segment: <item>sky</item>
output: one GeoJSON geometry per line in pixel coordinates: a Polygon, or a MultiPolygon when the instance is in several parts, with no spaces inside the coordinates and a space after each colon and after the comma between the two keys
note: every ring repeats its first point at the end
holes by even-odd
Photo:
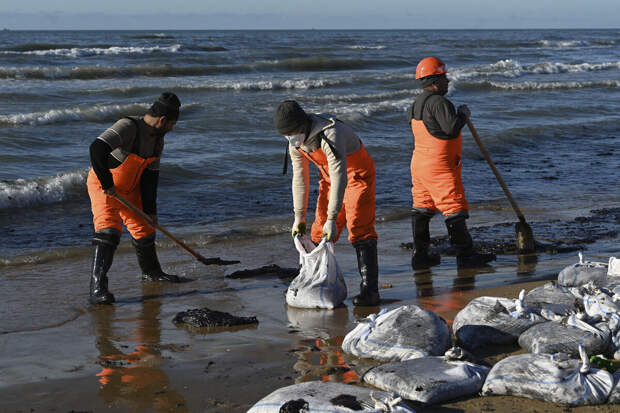
{"type": "Polygon", "coordinates": [[[57,2],[46,0],[0,0],[0,27],[13,30],[128,29],[206,29],[459,29],[591,28],[620,28],[620,0],[400,0],[165,0],[64,0],[57,2]]]}

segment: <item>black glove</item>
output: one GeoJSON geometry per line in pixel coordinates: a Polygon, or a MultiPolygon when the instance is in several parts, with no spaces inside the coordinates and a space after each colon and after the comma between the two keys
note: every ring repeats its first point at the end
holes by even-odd
{"type": "Polygon", "coordinates": [[[457,113],[462,114],[467,120],[470,117],[471,113],[467,105],[460,105],[457,110],[457,113]]]}

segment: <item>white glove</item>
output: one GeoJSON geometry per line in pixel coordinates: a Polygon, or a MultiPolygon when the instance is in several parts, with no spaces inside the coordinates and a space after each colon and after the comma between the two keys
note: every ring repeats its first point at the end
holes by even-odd
{"type": "Polygon", "coordinates": [[[327,220],[324,225],[323,228],[323,235],[326,235],[327,239],[327,241],[331,241],[332,240],[336,237],[338,232],[337,225],[335,220],[327,220]]]}
{"type": "Polygon", "coordinates": [[[291,235],[294,237],[298,235],[302,235],[305,234],[306,230],[306,223],[304,218],[300,217],[296,217],[293,225],[291,231],[291,235]]]}
{"type": "Polygon", "coordinates": [[[469,119],[471,114],[471,113],[467,105],[460,105],[457,110],[458,113],[463,113],[461,114],[465,115],[466,119],[469,119]]]}

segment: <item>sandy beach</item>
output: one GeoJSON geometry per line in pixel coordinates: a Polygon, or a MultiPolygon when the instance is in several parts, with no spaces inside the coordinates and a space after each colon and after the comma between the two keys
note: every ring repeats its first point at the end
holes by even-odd
{"type": "MultiPolygon", "coordinates": [[[[0,300],[4,301],[0,339],[0,412],[46,412],[50,411],[111,412],[244,412],[266,394],[284,386],[310,380],[359,383],[358,371],[368,362],[344,355],[339,347],[345,334],[354,327],[356,320],[380,309],[352,307],[351,298],[357,293],[359,281],[353,248],[343,238],[335,248],[350,293],[344,307],[333,310],[300,310],[286,307],[284,295],[289,281],[274,277],[224,278],[233,271],[275,264],[285,268],[296,267],[298,258],[289,235],[285,233],[255,241],[231,241],[211,244],[199,250],[206,255],[241,260],[241,264],[225,267],[205,266],[161,238],[160,258],[164,268],[195,280],[184,284],[141,283],[135,257],[125,237],[110,272],[110,288],[118,300],[114,305],[93,307],[87,304],[89,260],[84,258],[0,268],[0,300]],[[236,329],[195,329],[174,325],[171,320],[179,311],[205,307],[243,316],[256,316],[260,324],[236,329]],[[40,283],[46,284],[41,294],[40,283]]],[[[537,262],[523,263],[514,255],[500,255],[490,268],[457,272],[454,257],[444,257],[440,267],[414,277],[410,267],[410,252],[399,245],[411,239],[408,219],[378,222],[382,309],[414,303],[430,309],[451,322],[457,312],[473,298],[487,294],[515,298],[521,289],[529,290],[557,277],[557,271],[577,260],[576,254],[539,254],[537,262]]],[[[617,406],[572,408],[516,397],[473,397],[438,406],[411,405],[419,412],[474,412],[481,411],[556,412],[617,411],[617,406]]],[[[588,258],[604,260],[618,251],[616,239],[601,239],[588,247],[588,258]]],[[[490,364],[509,354],[521,352],[517,345],[481,354],[490,364]]],[[[472,223],[484,226],[505,220],[504,212],[486,215],[486,220],[472,223]]],[[[434,219],[432,231],[441,236],[441,219],[434,219]]]]}

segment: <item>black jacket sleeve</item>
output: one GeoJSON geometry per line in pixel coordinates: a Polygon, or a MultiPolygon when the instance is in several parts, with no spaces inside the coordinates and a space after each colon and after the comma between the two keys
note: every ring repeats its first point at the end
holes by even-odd
{"type": "Polygon", "coordinates": [[[424,117],[424,123],[431,134],[436,137],[442,139],[454,139],[458,137],[462,129],[466,123],[466,116],[456,111],[453,104],[442,96],[434,95],[428,99],[425,109],[429,111],[431,115],[430,117],[424,117]]]}
{"type": "Polygon", "coordinates": [[[150,215],[157,215],[157,208],[156,203],[159,174],[159,170],[153,170],[145,169],[140,180],[140,186],[142,198],[143,211],[150,215]]]}
{"type": "Polygon", "coordinates": [[[93,169],[99,180],[103,189],[108,189],[114,186],[113,176],[108,168],[108,158],[113,149],[105,142],[97,138],[90,146],[90,158],[93,169]]]}

